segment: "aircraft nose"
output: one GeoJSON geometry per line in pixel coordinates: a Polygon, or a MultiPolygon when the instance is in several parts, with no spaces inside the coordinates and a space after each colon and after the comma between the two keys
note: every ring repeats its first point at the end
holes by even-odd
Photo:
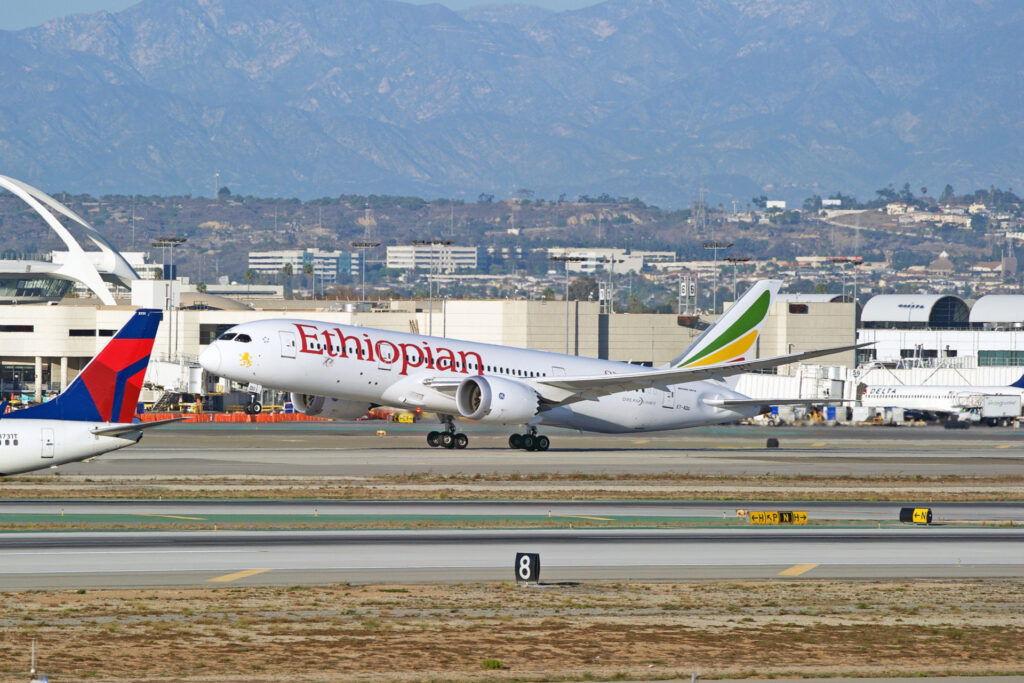
{"type": "Polygon", "coordinates": [[[198,361],[207,372],[213,374],[219,374],[221,363],[221,353],[216,344],[211,344],[199,354],[198,361]]]}

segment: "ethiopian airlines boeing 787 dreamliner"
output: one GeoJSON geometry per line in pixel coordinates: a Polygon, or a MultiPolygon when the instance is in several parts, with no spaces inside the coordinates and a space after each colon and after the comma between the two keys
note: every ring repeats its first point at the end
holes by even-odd
{"type": "Polygon", "coordinates": [[[727,377],[857,348],[853,345],[759,359],[751,358],[770,304],[782,282],[760,280],[683,353],[664,367],[652,369],[627,363],[405,333],[297,319],[276,319],[240,324],[229,329],[200,354],[199,361],[209,373],[252,385],[289,391],[298,410],[313,415],[354,419],[376,405],[421,409],[437,413],[446,429],[427,434],[430,447],[465,448],[469,437],[455,431],[455,416],[479,422],[526,426],[526,433],[510,436],[510,447],[546,451],[551,441],[536,431],[542,425],[609,433],[656,431],[728,422],[763,413],[769,404],[811,402],[807,400],[765,401],[744,396],[733,389],[727,377]]]}

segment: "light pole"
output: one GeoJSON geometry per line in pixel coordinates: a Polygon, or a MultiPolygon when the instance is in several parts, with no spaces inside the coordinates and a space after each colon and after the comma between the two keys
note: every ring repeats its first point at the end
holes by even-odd
{"type": "Polygon", "coordinates": [[[588,259],[584,256],[573,256],[564,254],[560,256],[550,256],[549,260],[564,263],[565,267],[565,293],[564,297],[565,305],[565,354],[569,355],[569,273],[568,268],[570,262],[581,262],[588,259]]]}
{"type": "Polygon", "coordinates": [[[747,262],[751,260],[749,257],[743,257],[734,256],[725,258],[724,260],[733,264],[733,301],[736,302],[737,292],[737,264],[747,262]]]}
{"type": "Polygon", "coordinates": [[[607,314],[614,314],[613,292],[614,288],[613,280],[614,276],[614,263],[624,263],[626,259],[618,259],[610,256],[599,259],[600,263],[610,264],[608,282],[608,286],[605,292],[605,308],[607,314]]]}
{"type": "Polygon", "coordinates": [[[380,245],[380,242],[372,241],[357,241],[355,242],[351,242],[351,246],[361,249],[361,296],[361,301],[366,302],[365,285],[365,271],[366,249],[376,247],[380,245]]]}
{"type": "Polygon", "coordinates": [[[714,258],[714,282],[713,301],[712,314],[717,313],[717,294],[718,282],[717,259],[718,250],[730,248],[734,244],[713,240],[702,244],[703,248],[713,250],[714,258]]]}
{"type": "Polygon", "coordinates": [[[174,347],[176,347],[176,339],[172,336],[174,328],[174,319],[171,313],[174,309],[172,304],[174,284],[177,278],[174,266],[174,249],[186,242],[187,238],[172,236],[157,237],[151,242],[151,246],[165,249],[165,260],[169,253],[169,262],[167,274],[168,284],[168,296],[164,299],[168,313],[168,360],[170,360],[173,351],[172,346],[172,339],[174,339],[174,347]]]}
{"type": "MultiPolygon", "coordinates": [[[[420,246],[425,245],[430,245],[430,255],[428,275],[428,295],[429,299],[428,320],[428,336],[432,336],[432,330],[433,289],[433,276],[435,259],[434,256],[434,246],[449,246],[453,242],[449,240],[432,239],[428,240],[414,240],[411,244],[420,246]]],[[[415,254],[413,261],[415,268],[415,254]]]]}

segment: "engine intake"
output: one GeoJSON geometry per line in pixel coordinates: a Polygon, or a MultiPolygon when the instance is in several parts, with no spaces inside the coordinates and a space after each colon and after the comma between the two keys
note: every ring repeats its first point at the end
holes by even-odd
{"type": "Polygon", "coordinates": [[[527,422],[538,414],[540,406],[540,398],[534,389],[522,383],[500,377],[472,376],[465,379],[459,386],[456,392],[456,404],[460,414],[469,420],[507,424],[519,424],[527,422]]]}

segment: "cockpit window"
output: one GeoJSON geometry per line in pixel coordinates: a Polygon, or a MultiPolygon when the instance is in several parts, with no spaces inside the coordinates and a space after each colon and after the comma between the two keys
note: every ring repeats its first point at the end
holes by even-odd
{"type": "Polygon", "coordinates": [[[221,335],[217,340],[230,341],[236,337],[236,333],[227,332],[221,335]]]}
{"type": "Polygon", "coordinates": [[[241,343],[248,343],[252,341],[250,336],[246,334],[239,334],[235,337],[234,341],[241,343]]]}

